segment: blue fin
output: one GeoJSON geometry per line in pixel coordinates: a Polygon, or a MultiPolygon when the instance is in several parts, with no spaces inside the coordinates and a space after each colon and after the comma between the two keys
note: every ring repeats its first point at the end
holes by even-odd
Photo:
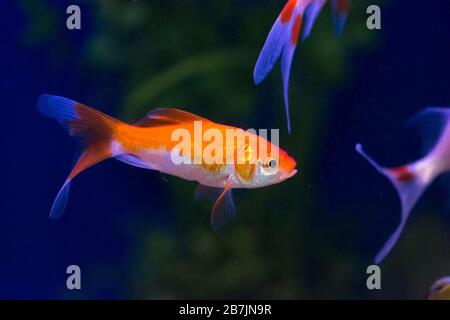
{"type": "Polygon", "coordinates": [[[285,105],[285,109],[287,121],[288,133],[291,134],[291,126],[289,106],[289,86],[291,69],[293,57],[297,46],[293,41],[293,34],[297,18],[298,19],[302,19],[301,14],[296,11],[294,14],[295,20],[290,26],[290,28],[282,56],[281,64],[281,68],[283,84],[283,89],[285,105]]]}
{"type": "Polygon", "coordinates": [[[67,129],[70,135],[77,137],[81,140],[84,150],[65,182],[58,194],[53,204],[50,215],[51,219],[61,217],[67,205],[70,188],[70,182],[80,173],[90,167],[112,156],[111,149],[111,143],[113,140],[114,129],[119,121],[111,117],[82,104],[69,99],[57,96],[45,95],[41,95],[38,100],[37,105],[39,111],[43,114],[57,120],[61,125],[67,129]]]}
{"type": "Polygon", "coordinates": [[[335,30],[335,32],[337,36],[341,36],[345,27],[346,21],[347,21],[348,11],[348,1],[350,0],[333,0],[332,3],[333,15],[333,19],[335,30]]]}
{"type": "Polygon", "coordinates": [[[305,16],[306,21],[305,22],[305,26],[302,35],[302,41],[305,41],[309,36],[318,17],[326,1],[322,0],[317,0],[312,2],[311,2],[306,9],[304,14],[305,16]]]}
{"type": "Polygon", "coordinates": [[[64,128],[68,129],[68,121],[79,120],[80,118],[76,111],[75,107],[77,102],[63,97],[44,94],[38,98],[37,105],[38,110],[44,115],[54,119],[58,121],[64,128]]]}
{"type": "Polygon", "coordinates": [[[422,152],[427,153],[435,146],[441,137],[443,131],[449,123],[450,117],[450,109],[441,107],[428,107],[412,117],[408,120],[406,124],[410,126],[415,126],[419,128],[421,134],[422,152]]]}
{"type": "Polygon", "coordinates": [[[290,25],[290,23],[283,23],[280,17],[278,17],[269,34],[261,52],[259,56],[256,64],[254,70],[254,80],[255,84],[259,84],[266,78],[273,68],[275,64],[281,55],[281,53],[286,42],[286,39],[290,25]]]}
{"type": "Polygon", "coordinates": [[[71,180],[67,179],[61,188],[56,197],[54,201],[49,215],[51,219],[57,219],[61,217],[64,213],[66,209],[69,197],[71,180]]]}

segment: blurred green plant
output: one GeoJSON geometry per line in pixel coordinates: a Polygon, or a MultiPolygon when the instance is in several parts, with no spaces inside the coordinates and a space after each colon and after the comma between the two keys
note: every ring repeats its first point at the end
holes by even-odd
{"type": "MultiPolygon", "coordinates": [[[[258,1],[156,0],[150,1],[110,0],[85,3],[92,7],[94,27],[86,51],[91,70],[123,75],[122,118],[135,121],[156,106],[176,106],[220,122],[247,127],[282,127],[281,143],[299,162],[300,172],[294,179],[270,188],[237,192],[238,218],[219,232],[213,232],[209,226],[210,204],[193,202],[194,184],[171,177],[165,186],[171,199],[170,210],[176,220],[168,225],[143,225],[137,220],[129,222],[128,227],[140,232],[133,232],[135,243],[130,278],[132,298],[306,298],[349,297],[355,292],[355,283],[364,283],[365,279],[355,279],[355,270],[363,258],[353,251],[340,252],[338,244],[329,242],[312,227],[315,213],[327,210],[321,194],[310,189],[309,185],[319,177],[318,158],[326,122],[328,98],[352,78],[352,58],[376,46],[376,34],[366,29],[364,13],[369,1],[353,1],[349,21],[343,36],[338,39],[333,34],[329,4],[320,17],[309,40],[300,46],[294,59],[290,92],[294,133],[289,138],[286,134],[280,75],[277,68],[260,87],[254,86],[252,78],[253,67],[270,28],[285,1],[258,1]]],[[[45,31],[34,30],[32,38],[37,40],[50,29],[44,22],[45,31]]],[[[356,233],[354,225],[344,226],[339,232],[356,233]]],[[[103,83],[98,83],[97,91],[102,91],[103,83]]],[[[152,214],[169,215],[163,211],[152,214]]]]}
{"type": "MultiPolygon", "coordinates": [[[[351,288],[353,282],[351,265],[358,263],[358,258],[334,255],[332,246],[308,229],[309,222],[318,206],[320,195],[309,192],[307,182],[313,180],[318,171],[316,164],[324,118],[319,115],[326,112],[327,98],[333,90],[352,75],[351,59],[357,50],[373,47],[375,37],[365,27],[365,15],[361,14],[368,1],[354,1],[345,35],[340,39],[336,39],[331,26],[331,15],[325,10],[318,22],[309,41],[302,45],[294,61],[291,94],[295,132],[292,137],[282,137],[281,145],[290,145],[289,140],[296,141],[293,153],[300,163],[300,173],[297,178],[284,184],[261,190],[243,191],[237,196],[238,219],[219,232],[213,232],[209,226],[210,204],[197,203],[192,200],[193,183],[168,178],[173,200],[171,207],[177,220],[169,226],[157,228],[150,226],[137,238],[133,275],[135,298],[284,298],[345,296],[341,288],[351,288]],[[309,269],[320,270],[321,281],[328,281],[331,285],[327,288],[315,287],[309,269]],[[332,266],[329,260],[330,256],[335,256],[332,266]]],[[[252,84],[252,70],[260,49],[271,26],[281,8],[280,2],[268,1],[250,1],[244,4],[240,1],[227,0],[218,2],[204,1],[101,1],[98,10],[96,36],[92,38],[89,52],[92,64],[102,68],[117,69],[127,75],[123,114],[127,119],[137,119],[155,106],[178,106],[220,122],[260,127],[261,113],[269,115],[264,124],[273,127],[285,126],[279,73],[275,71],[260,88],[252,84]]]]}

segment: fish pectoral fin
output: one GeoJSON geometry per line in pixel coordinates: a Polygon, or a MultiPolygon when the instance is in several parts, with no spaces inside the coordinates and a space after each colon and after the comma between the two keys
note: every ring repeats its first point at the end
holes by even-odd
{"type": "Polygon", "coordinates": [[[212,209],[211,214],[211,225],[214,230],[218,230],[234,218],[236,214],[236,210],[233,199],[232,192],[232,187],[231,189],[232,182],[230,178],[226,184],[223,190],[215,202],[212,209]]]}

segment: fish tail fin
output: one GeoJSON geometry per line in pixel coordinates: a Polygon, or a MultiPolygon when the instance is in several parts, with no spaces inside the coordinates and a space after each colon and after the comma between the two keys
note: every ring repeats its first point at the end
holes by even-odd
{"type": "Polygon", "coordinates": [[[281,68],[283,83],[283,89],[285,106],[285,110],[287,122],[288,133],[291,134],[291,124],[289,104],[289,86],[292,62],[298,43],[299,36],[302,28],[303,20],[303,16],[304,8],[300,8],[294,12],[294,14],[284,49],[282,54],[281,63],[281,68]]]}
{"type": "Polygon", "coordinates": [[[347,20],[349,8],[349,0],[333,0],[332,5],[335,30],[335,31],[338,37],[342,34],[347,20]]]}
{"type": "Polygon", "coordinates": [[[111,117],[82,104],[63,97],[48,95],[41,95],[38,100],[37,105],[40,112],[49,117],[57,120],[62,126],[66,128],[70,135],[78,138],[81,140],[84,150],[59,192],[53,204],[50,214],[50,218],[58,218],[62,216],[66,208],[69,196],[70,184],[75,177],[83,171],[96,164],[111,157],[112,155],[111,145],[114,138],[115,129],[119,121],[111,117]]]}
{"type": "Polygon", "coordinates": [[[326,0],[314,0],[310,2],[310,3],[306,8],[304,13],[305,19],[305,25],[302,34],[302,41],[305,41],[309,36],[318,17],[322,9],[326,2],[326,0]]]}
{"type": "Polygon", "coordinates": [[[297,5],[297,0],[289,0],[285,6],[272,27],[261,51],[254,69],[253,75],[255,84],[260,84],[269,74],[280,57],[285,47],[287,37],[289,37],[289,32],[297,5]]]}
{"type": "Polygon", "coordinates": [[[377,255],[375,259],[375,263],[379,264],[390,252],[398,240],[409,217],[411,211],[423,193],[436,176],[433,170],[434,166],[431,162],[434,158],[427,156],[417,161],[399,167],[387,168],[381,166],[374,160],[370,156],[365,153],[361,145],[357,143],[356,151],[370,163],[376,170],[389,179],[397,191],[401,204],[401,220],[399,225],[393,234],[389,238],[381,250],[377,255]]]}

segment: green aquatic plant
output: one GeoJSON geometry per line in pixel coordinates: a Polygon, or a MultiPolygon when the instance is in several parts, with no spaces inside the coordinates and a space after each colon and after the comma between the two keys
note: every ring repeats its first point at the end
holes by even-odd
{"type": "MultiPolygon", "coordinates": [[[[338,207],[340,217],[328,222],[331,216],[326,195],[328,191],[321,180],[320,158],[325,154],[322,147],[330,115],[343,111],[332,109],[331,98],[355,78],[354,57],[363,58],[377,46],[381,33],[367,30],[365,10],[371,1],[353,1],[347,27],[341,38],[335,38],[329,9],[323,11],[308,41],[300,45],[293,62],[290,96],[293,133],[290,137],[286,135],[281,83],[277,70],[259,87],[253,85],[252,73],[257,57],[269,29],[282,6],[279,1],[237,1],[176,0],[134,1],[117,0],[112,1],[79,1],[83,13],[88,10],[82,29],[87,38],[81,51],[79,72],[84,78],[92,77],[90,91],[104,101],[114,101],[118,117],[136,121],[154,107],[168,106],[179,107],[216,121],[248,128],[281,128],[281,145],[299,161],[299,172],[296,177],[285,184],[268,188],[236,192],[238,215],[232,223],[218,232],[211,230],[209,223],[210,203],[192,201],[195,184],[169,177],[166,184],[158,174],[139,172],[143,180],[152,179],[151,183],[164,194],[164,200],[148,195],[150,203],[160,203],[161,207],[148,212],[129,212],[119,229],[132,241],[132,251],[124,253],[120,262],[102,261],[94,257],[85,274],[89,288],[83,297],[99,297],[102,289],[112,283],[122,291],[125,298],[326,298],[371,297],[364,286],[366,280],[365,269],[373,254],[362,251],[358,240],[366,229],[351,218],[377,213],[377,208],[370,212],[363,212],[350,201],[343,201],[338,207]],[[148,223],[147,216],[160,217],[162,221],[148,223]]],[[[436,279],[450,268],[443,250],[424,251],[422,228],[432,231],[430,238],[444,247],[450,242],[441,221],[430,217],[435,210],[432,205],[416,209],[422,220],[415,224],[397,249],[397,255],[389,260],[383,268],[383,291],[395,297],[422,297],[418,292],[426,292],[430,282],[420,278],[410,266],[421,263],[426,273],[436,279]],[[410,248],[420,246],[424,253],[421,261],[414,260],[410,248]]],[[[28,23],[23,39],[29,45],[52,43],[52,58],[63,59],[71,47],[71,37],[64,33],[64,16],[50,2],[21,0],[28,23]]]]}
{"type": "MultiPolygon", "coordinates": [[[[297,178],[286,184],[271,188],[237,193],[238,218],[218,233],[209,228],[209,204],[192,202],[193,184],[169,178],[164,187],[169,191],[170,211],[152,213],[166,215],[173,212],[173,222],[164,226],[149,226],[142,228],[136,241],[132,272],[134,296],[149,298],[217,298],[230,297],[253,298],[290,298],[310,296],[343,296],[339,288],[350,287],[353,280],[350,266],[359,263],[356,257],[345,256],[335,257],[332,267],[327,260],[333,253],[333,247],[310,229],[314,212],[324,210],[318,204],[321,196],[307,188],[319,170],[316,166],[322,130],[326,124],[322,115],[327,112],[327,99],[351,74],[351,56],[362,49],[372,47],[375,37],[365,27],[364,15],[353,14],[343,38],[336,39],[331,30],[331,15],[325,12],[320,18],[310,40],[301,46],[294,61],[291,92],[294,135],[289,138],[282,135],[281,144],[290,145],[300,164],[300,172],[297,178]],[[312,269],[333,284],[325,290],[314,286],[315,280],[311,276],[312,269]]],[[[218,3],[190,1],[150,2],[101,2],[97,23],[102,27],[91,40],[90,61],[99,67],[120,70],[125,76],[124,108],[121,112],[129,119],[137,119],[154,106],[178,106],[220,122],[235,124],[245,127],[283,126],[283,105],[280,90],[267,90],[268,86],[277,88],[279,77],[275,75],[260,87],[254,87],[252,79],[252,70],[268,28],[279,9],[277,3],[263,2],[244,5],[240,2],[228,0],[218,3]]],[[[363,11],[363,0],[352,7],[353,12],[363,11]]]]}

